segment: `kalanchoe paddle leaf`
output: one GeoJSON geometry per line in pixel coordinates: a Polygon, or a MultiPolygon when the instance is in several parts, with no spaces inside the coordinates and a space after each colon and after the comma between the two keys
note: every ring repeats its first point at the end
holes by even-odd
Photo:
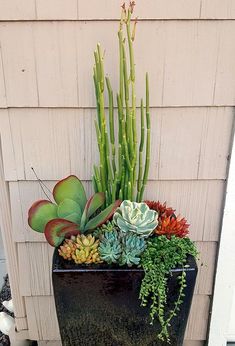
{"type": "Polygon", "coordinates": [[[28,215],[28,223],[31,228],[36,231],[39,232],[43,233],[46,225],[50,220],[57,218],[57,205],[56,205],[49,201],[45,200],[39,200],[33,204],[29,210],[28,215]]]}
{"type": "Polygon", "coordinates": [[[101,236],[101,240],[99,248],[99,251],[101,259],[109,264],[116,263],[117,263],[121,255],[122,251],[120,240],[118,236],[118,232],[114,230],[115,231],[105,231],[101,236]]]}
{"type": "Polygon", "coordinates": [[[64,237],[68,238],[72,236],[75,236],[80,234],[80,230],[78,229],[77,225],[74,224],[70,226],[64,228],[59,231],[58,232],[58,236],[60,237],[64,236],[62,237],[66,238],[64,237]]]}
{"type": "Polygon", "coordinates": [[[48,222],[45,228],[45,232],[44,232],[46,239],[50,245],[56,247],[60,245],[66,237],[79,234],[78,226],[74,223],[64,219],[60,219],[58,218],[52,220],[48,222]]]}
{"type": "Polygon", "coordinates": [[[105,200],[105,194],[102,192],[98,193],[96,193],[89,199],[89,203],[86,204],[85,211],[87,208],[87,216],[88,218],[95,213],[98,208],[99,208],[104,204],[105,200]]]}
{"type": "Polygon", "coordinates": [[[99,193],[95,193],[87,202],[82,216],[81,223],[81,227],[79,228],[83,229],[89,218],[104,204],[105,200],[105,194],[101,192],[99,193]]]}
{"type": "Polygon", "coordinates": [[[108,207],[102,211],[96,216],[88,221],[84,228],[84,231],[90,230],[94,230],[96,228],[100,226],[112,217],[118,207],[120,206],[121,202],[122,201],[118,200],[116,201],[108,207]]]}
{"type": "Polygon", "coordinates": [[[86,194],[83,185],[79,179],[75,176],[74,175],[70,175],[56,184],[53,190],[53,195],[55,200],[57,204],[60,204],[63,200],[68,199],[70,199],[74,201],[79,204],[79,205],[82,211],[83,210],[87,201],[86,194]]]}
{"type": "Polygon", "coordinates": [[[158,222],[157,217],[158,215],[156,211],[150,210],[148,206],[144,203],[132,202],[128,200],[125,200],[116,211],[113,218],[114,221],[123,233],[130,232],[134,233],[142,237],[147,237],[152,234],[152,233],[157,226],[158,222]]]}
{"type": "Polygon", "coordinates": [[[80,224],[81,220],[81,209],[78,203],[70,199],[65,198],[58,206],[58,217],[61,218],[68,220],[77,224],[80,224]]]}

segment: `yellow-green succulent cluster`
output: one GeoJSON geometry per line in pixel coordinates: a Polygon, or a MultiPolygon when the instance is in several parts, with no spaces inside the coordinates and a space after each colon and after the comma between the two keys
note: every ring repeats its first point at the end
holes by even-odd
{"type": "Polygon", "coordinates": [[[75,239],[77,238],[73,236],[71,239],[65,239],[64,243],[60,247],[58,251],[60,256],[67,260],[72,260],[76,250],[77,249],[75,239]]]}
{"type": "Polygon", "coordinates": [[[98,250],[99,243],[100,241],[95,239],[95,237],[91,235],[79,235],[75,237],[71,237],[71,239],[66,239],[63,244],[64,245],[60,246],[59,253],[64,259],[73,260],[74,260],[75,263],[79,264],[83,264],[102,263],[98,250]]]}

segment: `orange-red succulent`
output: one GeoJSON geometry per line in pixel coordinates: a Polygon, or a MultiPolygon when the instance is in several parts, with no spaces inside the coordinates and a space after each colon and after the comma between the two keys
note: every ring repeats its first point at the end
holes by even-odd
{"type": "Polygon", "coordinates": [[[189,232],[189,224],[187,224],[187,220],[186,219],[179,216],[171,215],[173,216],[168,216],[167,218],[163,219],[154,232],[158,235],[165,235],[169,238],[170,236],[174,235],[181,238],[185,237],[189,232]]]}
{"type": "Polygon", "coordinates": [[[155,234],[158,235],[165,235],[169,238],[173,235],[174,235],[181,238],[185,237],[189,232],[189,224],[188,224],[186,219],[185,218],[181,218],[180,215],[176,216],[175,214],[175,210],[171,208],[166,206],[166,202],[162,204],[158,201],[159,202],[151,201],[145,201],[145,202],[149,207],[149,208],[154,210],[158,212],[158,220],[159,222],[157,227],[155,230],[155,234]]]}
{"type": "Polygon", "coordinates": [[[166,217],[170,216],[174,214],[175,210],[170,207],[167,207],[165,201],[162,205],[159,201],[145,201],[145,202],[149,207],[149,208],[158,212],[159,217],[166,217]]]}

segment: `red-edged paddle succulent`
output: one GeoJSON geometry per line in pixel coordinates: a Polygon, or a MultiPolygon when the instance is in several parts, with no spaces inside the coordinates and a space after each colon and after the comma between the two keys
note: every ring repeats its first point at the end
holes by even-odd
{"type": "Polygon", "coordinates": [[[53,190],[53,196],[56,203],[46,200],[40,200],[34,203],[29,210],[28,215],[28,222],[30,227],[34,230],[38,232],[44,233],[46,238],[50,245],[57,247],[62,243],[65,238],[82,233],[93,230],[100,226],[111,218],[117,207],[122,203],[119,199],[105,209],[98,213],[98,209],[104,205],[105,201],[105,194],[101,192],[95,194],[87,200],[84,188],[80,180],[75,175],[71,175],[56,184],[53,190]],[[96,213],[96,214],[92,219],[91,217],[96,213]]]}

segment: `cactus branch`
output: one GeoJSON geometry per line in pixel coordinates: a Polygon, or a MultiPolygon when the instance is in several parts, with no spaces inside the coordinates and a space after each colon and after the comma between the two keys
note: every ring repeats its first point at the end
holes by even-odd
{"type": "Polygon", "coordinates": [[[110,82],[108,77],[106,77],[106,83],[108,91],[109,99],[109,123],[110,139],[112,151],[112,165],[113,173],[114,175],[116,171],[115,154],[115,143],[114,124],[114,112],[113,97],[113,93],[110,82]]]}
{"type": "Polygon", "coordinates": [[[138,175],[137,190],[137,194],[136,201],[139,202],[140,202],[140,198],[141,186],[143,170],[143,157],[144,139],[145,135],[144,118],[144,110],[143,99],[141,99],[141,136],[139,148],[139,170],[138,175]]]}
{"type": "Polygon", "coordinates": [[[100,162],[98,167],[94,166],[94,172],[93,183],[95,190],[104,192],[106,196],[106,205],[114,202],[116,198],[133,200],[136,193],[136,200],[141,202],[147,181],[149,171],[150,157],[150,126],[149,103],[149,94],[148,75],[146,75],[146,102],[145,109],[146,125],[145,125],[143,100],[141,103],[141,136],[139,146],[139,154],[137,153],[138,141],[137,136],[136,113],[135,73],[134,52],[133,45],[135,37],[137,20],[135,20],[133,26],[131,19],[135,1],[131,1],[128,8],[123,3],[120,23],[118,32],[119,50],[119,90],[117,96],[117,124],[114,120],[114,108],[113,91],[108,77],[104,77],[104,58],[99,43],[94,53],[95,63],[93,77],[94,81],[97,110],[97,119],[95,122],[96,134],[100,157],[100,162]],[[109,127],[106,123],[106,119],[104,97],[104,92],[108,93],[108,119],[109,127]],[[118,135],[117,140],[115,143],[115,125],[118,125],[118,135]],[[144,168],[143,165],[143,158],[144,146],[146,150],[144,168]],[[144,145],[145,141],[145,131],[147,132],[146,137],[146,146],[144,145]],[[136,182],[136,174],[138,170],[138,178],[136,182]],[[126,29],[124,34],[123,27],[126,29]],[[137,165],[137,157],[138,159],[138,168],[137,165]]]}
{"type": "Polygon", "coordinates": [[[149,84],[148,75],[146,72],[146,118],[147,134],[146,149],[145,168],[144,172],[143,181],[140,194],[140,202],[143,198],[143,195],[147,181],[148,176],[149,172],[150,162],[150,121],[149,102],[149,84]]]}

